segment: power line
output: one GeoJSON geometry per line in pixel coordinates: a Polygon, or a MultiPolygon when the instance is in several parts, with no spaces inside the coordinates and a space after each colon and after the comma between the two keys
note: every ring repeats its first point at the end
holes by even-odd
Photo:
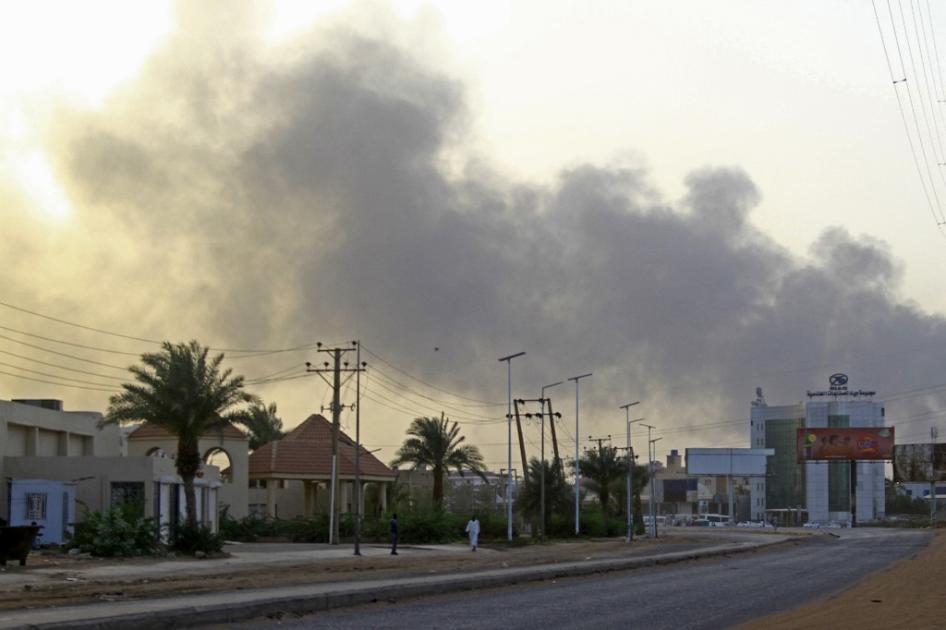
{"type": "MultiPolygon", "coordinates": [[[[930,212],[941,233],[943,222],[937,214],[932,198],[922,171],[904,108],[898,87],[899,83],[907,83],[904,63],[891,7],[888,0],[887,5],[891,20],[891,25],[900,59],[903,79],[899,79],[895,76],[875,1],[871,1],[879,34],[890,78],[909,147],[920,184],[930,212]]],[[[931,178],[930,187],[935,186],[931,178]]],[[[916,121],[915,109],[913,109],[914,119],[916,121]]],[[[911,95],[908,87],[907,94],[911,95]]]]}
{"type": "Polygon", "coordinates": [[[27,368],[3,362],[0,362],[0,366],[2,366],[47,377],[88,385],[113,389],[114,391],[118,391],[118,387],[112,384],[89,381],[67,377],[27,368]]]}
{"type": "Polygon", "coordinates": [[[61,356],[83,362],[110,368],[117,369],[124,372],[128,372],[128,367],[124,366],[119,366],[72,355],[32,344],[3,335],[0,335],[0,339],[2,339],[49,353],[61,356]]]}
{"type": "Polygon", "coordinates": [[[415,376],[396,366],[368,348],[363,345],[362,348],[375,358],[400,373],[430,388],[463,400],[482,404],[484,406],[492,406],[501,407],[506,405],[506,402],[497,402],[463,396],[427,382],[415,376]]]}
{"type": "MultiPolygon", "coordinates": [[[[0,301],[0,306],[51,321],[81,329],[115,337],[157,345],[163,345],[163,341],[112,331],[58,318],[32,310],[5,302],[0,301]]],[[[315,343],[309,343],[302,345],[279,349],[256,349],[209,347],[209,350],[220,352],[227,352],[246,353],[246,357],[230,357],[234,359],[268,355],[272,354],[305,350],[316,347],[315,343]]]]}
{"type": "Polygon", "coordinates": [[[63,366],[53,363],[42,361],[37,359],[0,349],[0,353],[24,360],[56,368],[56,369],[68,371],[122,382],[128,380],[119,377],[106,375],[63,366]]]}
{"type": "Polygon", "coordinates": [[[0,371],[1,374],[25,380],[49,384],[58,386],[84,390],[111,393],[115,393],[121,391],[117,389],[109,389],[88,387],[79,385],[73,385],[66,383],[50,381],[25,376],[3,371],[0,371]]]}

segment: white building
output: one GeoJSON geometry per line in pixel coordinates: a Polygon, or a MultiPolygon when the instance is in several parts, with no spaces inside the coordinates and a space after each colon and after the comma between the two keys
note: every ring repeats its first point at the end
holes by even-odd
{"type": "MultiPolygon", "coordinates": [[[[750,446],[754,448],[773,448],[776,454],[769,458],[766,477],[753,480],[751,488],[752,519],[761,519],[776,513],[799,513],[807,509],[807,520],[813,522],[851,522],[850,463],[845,461],[814,461],[799,463],[797,453],[797,428],[847,428],[884,426],[884,403],[868,399],[872,392],[848,391],[845,386],[833,386],[828,392],[809,392],[809,402],[782,406],[768,406],[758,389],[756,400],[751,403],[750,446]]],[[[872,462],[857,462],[857,485],[854,496],[857,522],[880,519],[885,515],[884,461],[872,462]]]]}

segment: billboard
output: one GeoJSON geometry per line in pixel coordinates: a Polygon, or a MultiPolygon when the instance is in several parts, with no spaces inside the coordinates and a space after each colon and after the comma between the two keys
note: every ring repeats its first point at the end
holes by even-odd
{"type": "Polygon", "coordinates": [[[894,482],[933,482],[946,481],[946,444],[928,444],[903,444],[894,446],[894,482]]]}
{"type": "Polygon", "coordinates": [[[693,475],[723,475],[746,476],[764,476],[766,472],[766,465],[767,457],[774,455],[774,449],[754,448],[687,448],[686,453],[686,465],[687,473],[693,475]]]}
{"type": "Polygon", "coordinates": [[[858,428],[797,428],[797,453],[799,461],[822,460],[883,460],[894,459],[894,427],[862,427],[858,428]]]}

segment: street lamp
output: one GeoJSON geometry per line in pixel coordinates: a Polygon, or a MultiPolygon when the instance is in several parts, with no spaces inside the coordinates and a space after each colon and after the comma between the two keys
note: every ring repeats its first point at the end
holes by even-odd
{"type": "Polygon", "coordinates": [[[636,401],[619,406],[626,412],[626,433],[627,463],[628,467],[627,476],[626,501],[627,523],[627,542],[633,541],[633,510],[632,495],[633,459],[631,447],[631,424],[641,421],[645,418],[641,418],[631,421],[629,417],[629,408],[633,406],[638,405],[640,401],[636,401]]]}
{"type": "MultiPolygon", "coordinates": [[[[545,504],[545,472],[544,468],[545,460],[544,455],[545,433],[544,423],[545,415],[544,411],[546,402],[545,393],[546,389],[562,384],[562,380],[554,383],[541,387],[540,402],[543,411],[538,415],[541,421],[541,460],[540,483],[540,510],[541,514],[540,519],[540,538],[544,538],[546,529],[545,522],[546,515],[545,504]]],[[[550,412],[549,418],[550,422],[555,422],[550,412]]]]}
{"type": "Polygon", "coordinates": [[[527,354],[523,351],[497,359],[498,361],[507,363],[507,380],[508,384],[507,413],[507,443],[508,475],[506,491],[507,513],[507,540],[512,543],[513,537],[512,502],[511,502],[512,464],[512,435],[511,431],[512,419],[512,401],[511,378],[511,360],[527,354]]]}
{"type": "Polygon", "coordinates": [[[584,378],[592,376],[592,373],[586,373],[567,379],[575,382],[576,389],[575,391],[576,395],[575,434],[576,439],[575,448],[575,534],[579,536],[580,530],[580,500],[579,496],[580,474],[579,447],[580,426],[579,419],[579,381],[584,378]]]}
{"type": "MultiPolygon", "coordinates": [[[[648,450],[648,456],[650,460],[649,464],[650,468],[650,483],[651,487],[650,508],[651,520],[654,534],[654,538],[658,538],[658,531],[656,519],[655,504],[655,491],[654,468],[654,460],[656,457],[656,450],[655,443],[663,438],[659,437],[649,441],[648,450]],[[653,454],[651,457],[651,446],[653,449],[653,454]]],[[[649,427],[649,434],[651,429],[655,427],[649,427]]]]}

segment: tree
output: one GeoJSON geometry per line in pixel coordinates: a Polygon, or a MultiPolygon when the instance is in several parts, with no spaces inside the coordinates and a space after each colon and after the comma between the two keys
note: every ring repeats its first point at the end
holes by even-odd
{"type": "Polygon", "coordinates": [[[581,473],[586,487],[597,496],[603,512],[607,514],[611,507],[613,494],[617,493],[620,483],[625,483],[627,468],[626,460],[618,455],[615,447],[600,447],[585,452],[580,459],[581,473]]]}
{"type": "MultiPolygon", "coordinates": [[[[572,514],[574,497],[572,488],[565,479],[561,468],[557,463],[546,460],[544,464],[545,470],[545,508],[546,516],[545,523],[549,522],[552,514],[560,514],[567,517],[572,514]]],[[[534,457],[529,460],[528,471],[524,486],[520,491],[517,500],[517,508],[525,515],[541,515],[541,483],[543,462],[534,457]]]]}
{"type": "Polygon", "coordinates": [[[221,372],[220,367],[224,354],[208,358],[209,349],[200,345],[197,341],[174,344],[165,341],[160,352],[142,354],[141,365],[128,368],[137,382],[122,384],[123,391],[111,397],[106,415],[101,424],[119,423],[143,420],[162,427],[178,439],[175,467],[184,484],[188,526],[196,526],[196,498],[193,480],[202,464],[198,444],[200,437],[212,430],[221,428],[233,420],[238,412],[233,408],[242,403],[258,403],[258,398],[243,391],[243,376],[232,376],[229,368],[221,372]]]}
{"type": "Polygon", "coordinates": [[[282,420],[277,415],[277,407],[275,403],[271,403],[268,407],[261,403],[257,403],[246,410],[235,415],[234,422],[239,423],[247,429],[250,439],[249,448],[254,451],[267,443],[281,439],[285,436],[282,420]]]}
{"type": "Polygon", "coordinates": [[[430,468],[433,475],[433,504],[438,509],[442,509],[444,489],[444,477],[451,469],[456,470],[463,477],[465,470],[474,472],[485,480],[485,466],[482,455],[477,447],[470,445],[462,445],[466,438],[460,434],[458,423],[449,421],[442,414],[440,419],[424,417],[414,419],[407,432],[409,436],[399,449],[391,465],[412,464],[415,469],[422,465],[430,468]]]}

